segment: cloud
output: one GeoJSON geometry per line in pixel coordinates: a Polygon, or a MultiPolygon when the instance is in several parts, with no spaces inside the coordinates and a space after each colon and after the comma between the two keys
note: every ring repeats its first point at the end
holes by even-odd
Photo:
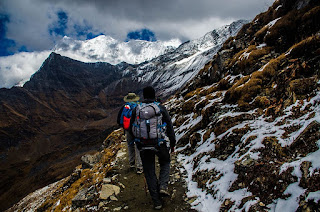
{"type": "MultiPolygon", "coordinates": [[[[164,41],[176,38],[182,41],[195,39],[214,29],[240,19],[251,19],[258,14],[265,11],[275,0],[230,0],[226,1],[214,0],[165,0],[157,1],[135,0],[53,0],[0,0],[0,85],[8,87],[28,77],[37,70],[48,55],[50,50],[66,35],[72,39],[81,40],[90,39],[102,34],[110,36],[121,41],[132,39],[157,40],[164,41]],[[31,54],[17,53],[21,51],[30,51],[31,54]],[[16,53],[15,55],[3,57],[3,56],[16,53]]],[[[81,44],[72,46],[74,51],[81,48],[81,44]]]]}
{"type": "Polygon", "coordinates": [[[62,36],[62,37],[66,35],[65,30],[66,32],[68,20],[68,14],[63,11],[58,11],[57,14],[58,20],[55,22],[50,26],[49,27],[49,31],[50,35],[58,35],[62,36]]]}
{"type": "Polygon", "coordinates": [[[143,30],[132,31],[134,32],[129,32],[127,35],[127,40],[126,38],[127,42],[129,40],[142,40],[151,41],[155,41],[157,40],[154,33],[151,31],[147,29],[141,29],[143,30]]]}
{"type": "Polygon", "coordinates": [[[135,0],[96,0],[92,1],[82,0],[10,0],[2,0],[1,4],[3,9],[1,12],[9,15],[11,20],[8,24],[7,39],[15,41],[18,46],[24,45],[31,51],[36,51],[50,49],[63,34],[76,39],[86,39],[96,35],[105,34],[120,40],[125,40],[128,33],[143,29],[148,29],[154,33],[158,40],[168,40],[174,38],[178,38],[181,40],[186,40],[198,38],[207,32],[238,19],[252,19],[254,16],[267,9],[274,0],[230,0],[226,1],[214,0],[165,0],[157,1],[135,0]]]}
{"type": "Polygon", "coordinates": [[[51,51],[45,51],[43,52],[23,52],[13,55],[4,57],[0,57],[0,83],[1,87],[11,87],[17,84],[24,84],[25,79],[30,79],[31,75],[35,73],[39,69],[41,65],[44,61],[49,55],[51,51]]]}

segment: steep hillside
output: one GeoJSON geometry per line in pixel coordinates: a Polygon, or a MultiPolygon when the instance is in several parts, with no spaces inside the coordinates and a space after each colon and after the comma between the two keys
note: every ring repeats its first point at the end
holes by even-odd
{"type": "Polygon", "coordinates": [[[179,90],[199,72],[205,64],[209,62],[221,47],[224,42],[231,36],[236,35],[243,25],[249,21],[244,20],[234,21],[233,23],[214,30],[210,32],[198,39],[186,42],[173,51],[162,55],[148,62],[142,64],[135,69],[134,75],[134,79],[140,83],[152,84],[156,89],[160,97],[164,99],[179,90]]]}
{"type": "Polygon", "coordinates": [[[320,83],[319,79],[320,69],[320,2],[315,0],[277,0],[267,12],[258,15],[251,23],[244,26],[237,35],[227,40],[217,54],[181,92],[166,103],[173,117],[178,140],[180,159],[188,173],[188,196],[196,196],[197,200],[193,203],[193,207],[201,211],[232,211],[318,211],[320,204],[320,166],[319,162],[320,130],[320,83]]]}

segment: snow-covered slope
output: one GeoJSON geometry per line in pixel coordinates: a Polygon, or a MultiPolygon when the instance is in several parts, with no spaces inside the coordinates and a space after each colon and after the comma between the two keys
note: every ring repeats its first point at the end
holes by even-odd
{"type": "Polygon", "coordinates": [[[154,85],[157,89],[162,97],[168,96],[181,88],[190,80],[208,63],[221,47],[224,42],[231,36],[234,36],[247,21],[243,20],[240,20],[233,23],[207,33],[207,34],[200,38],[184,43],[175,50],[160,56],[148,62],[141,65],[136,69],[135,78],[138,81],[142,83],[148,83],[154,85]]]}
{"type": "Polygon", "coordinates": [[[206,67],[176,95],[167,102],[166,106],[172,116],[176,134],[179,158],[184,167],[189,191],[187,195],[194,198],[192,204],[194,209],[205,212],[218,211],[319,211],[320,205],[320,86],[319,75],[320,71],[319,52],[320,40],[319,23],[315,20],[319,15],[320,1],[288,0],[277,0],[268,11],[257,16],[254,21],[243,27],[233,39],[229,39],[206,67]]]}

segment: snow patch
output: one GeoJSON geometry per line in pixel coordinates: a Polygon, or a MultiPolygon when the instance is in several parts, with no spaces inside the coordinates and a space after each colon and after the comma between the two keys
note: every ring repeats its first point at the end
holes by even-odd
{"type": "MultiPolygon", "coordinates": [[[[285,109],[283,115],[271,121],[264,115],[257,116],[258,111],[254,110],[246,112],[239,112],[236,105],[222,105],[221,112],[228,107],[228,112],[218,114],[218,121],[228,117],[233,117],[243,115],[251,115],[256,118],[243,121],[230,128],[225,132],[217,136],[212,132],[207,140],[203,140],[204,130],[198,130],[201,136],[201,140],[198,144],[194,152],[190,155],[185,155],[180,152],[178,157],[180,161],[187,173],[188,197],[192,197],[197,199],[192,203],[193,208],[199,211],[212,211],[212,207],[218,210],[225,201],[229,200],[234,203],[229,211],[248,211],[250,206],[259,202],[257,198],[249,201],[240,208],[242,199],[252,195],[246,188],[237,190],[230,192],[230,188],[237,178],[234,168],[237,161],[244,161],[248,159],[258,160],[260,157],[259,149],[264,147],[263,142],[266,137],[271,137],[278,141],[281,146],[284,147],[291,145],[304,131],[314,121],[320,123],[320,91],[313,98],[309,100],[299,101],[285,109]],[[224,160],[220,160],[217,158],[210,158],[209,154],[215,150],[215,139],[222,139],[232,133],[233,129],[239,129],[246,127],[250,129],[241,139],[242,145],[246,140],[246,146],[241,147],[248,150],[244,153],[240,154],[238,145],[235,149],[233,153],[224,160]],[[199,189],[197,182],[193,181],[193,176],[199,171],[206,173],[212,170],[217,173],[221,177],[211,181],[209,180],[203,185],[206,189],[199,189]],[[298,106],[303,110],[309,107],[308,112],[297,119],[292,116],[292,109],[298,106]],[[296,131],[284,137],[286,127],[295,127],[300,126],[296,131]],[[311,112],[315,115],[310,116],[311,112]]],[[[298,181],[289,185],[284,193],[290,195],[284,199],[279,198],[267,206],[272,211],[296,211],[299,206],[300,196],[305,194],[306,190],[300,187],[299,184],[302,174],[300,167],[303,162],[308,161],[313,165],[309,169],[310,174],[318,173],[320,168],[320,139],[317,143],[319,148],[318,150],[294,161],[282,165],[279,170],[280,174],[289,168],[293,167],[292,175],[297,177],[298,181]]],[[[189,124],[183,124],[175,130],[181,133],[185,132],[192,121],[190,120],[194,114],[188,114],[189,124]]],[[[309,193],[307,200],[320,201],[320,191],[309,193]]],[[[214,99],[209,101],[206,107],[211,104],[218,99],[214,99]]]]}
{"type": "Polygon", "coordinates": [[[282,18],[280,17],[268,23],[267,25],[269,28],[273,27],[276,22],[282,18]]]}
{"type": "Polygon", "coordinates": [[[267,44],[265,43],[263,43],[256,47],[257,49],[261,49],[267,46],[267,44]]]}

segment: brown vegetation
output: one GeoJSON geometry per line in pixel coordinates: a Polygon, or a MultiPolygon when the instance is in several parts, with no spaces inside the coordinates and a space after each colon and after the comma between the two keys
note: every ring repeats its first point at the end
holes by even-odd
{"type": "Polygon", "coordinates": [[[78,169],[78,171],[74,172],[74,176],[70,176],[61,188],[57,189],[57,191],[38,208],[38,211],[61,211],[67,206],[72,206],[72,199],[76,196],[80,189],[84,188],[88,188],[94,186],[98,191],[102,182],[106,175],[112,168],[111,163],[114,159],[117,153],[120,148],[121,138],[122,134],[121,131],[116,131],[112,133],[105,139],[104,143],[109,143],[112,145],[104,149],[102,159],[91,169],[78,169]],[[60,201],[60,205],[54,205],[59,201],[60,201]]]}
{"type": "Polygon", "coordinates": [[[286,58],[284,54],[277,58],[272,60],[265,66],[262,69],[255,72],[250,76],[245,76],[231,87],[227,92],[225,96],[225,101],[228,102],[233,103],[237,102],[240,106],[238,107],[247,108],[249,104],[261,91],[271,80],[271,79],[276,77],[276,73],[279,65],[284,61],[282,60],[286,58]]]}

